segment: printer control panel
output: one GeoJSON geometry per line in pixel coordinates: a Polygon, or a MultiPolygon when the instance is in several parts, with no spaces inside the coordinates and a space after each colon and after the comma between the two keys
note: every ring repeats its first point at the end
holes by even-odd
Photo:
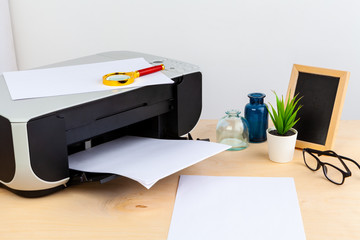
{"type": "Polygon", "coordinates": [[[166,75],[171,78],[173,78],[181,76],[187,74],[189,74],[200,71],[200,68],[196,65],[176,60],[158,56],[141,53],[133,52],[121,51],[118,51],[114,52],[109,52],[98,54],[102,56],[108,57],[114,60],[120,60],[125,59],[142,57],[151,64],[153,65],[164,64],[165,68],[166,69],[162,72],[166,75]]]}

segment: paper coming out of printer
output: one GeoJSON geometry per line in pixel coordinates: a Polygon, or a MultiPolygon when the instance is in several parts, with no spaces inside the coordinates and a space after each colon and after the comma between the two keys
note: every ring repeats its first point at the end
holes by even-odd
{"type": "Polygon", "coordinates": [[[74,154],[69,156],[69,167],[75,170],[87,172],[106,173],[110,173],[124,176],[137,181],[144,186],[149,189],[158,181],[163,178],[212,156],[229,148],[230,146],[211,142],[188,140],[168,140],[128,136],[123,137],[74,154]]]}
{"type": "Polygon", "coordinates": [[[46,97],[63,95],[89,92],[138,87],[161,84],[170,84],[174,82],[163,73],[159,72],[137,78],[135,82],[129,85],[121,86],[107,86],[102,83],[102,77],[106,74],[116,72],[129,72],[153,66],[143,58],[135,58],[131,59],[95,63],[53,68],[27,70],[23,71],[5,72],[3,74],[9,90],[12,100],[18,100],[22,99],[46,97]]]}

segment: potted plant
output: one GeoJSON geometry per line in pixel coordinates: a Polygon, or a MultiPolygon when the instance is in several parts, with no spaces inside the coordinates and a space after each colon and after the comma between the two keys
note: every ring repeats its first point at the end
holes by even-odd
{"type": "Polygon", "coordinates": [[[274,91],[276,98],[276,104],[277,110],[269,103],[271,107],[271,112],[268,106],[267,106],[269,114],[274,125],[274,127],[268,128],[266,133],[268,141],[268,151],[270,160],[276,162],[283,163],[291,161],[293,158],[297,135],[297,131],[292,127],[300,120],[296,118],[297,113],[302,106],[298,105],[298,103],[301,98],[298,98],[298,94],[291,99],[289,94],[287,104],[284,100],[282,95],[281,100],[274,91]]]}

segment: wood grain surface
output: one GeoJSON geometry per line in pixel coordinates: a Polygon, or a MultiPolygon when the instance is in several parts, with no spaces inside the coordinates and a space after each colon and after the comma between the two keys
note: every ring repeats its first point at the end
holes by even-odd
{"type": "MultiPolygon", "coordinates": [[[[124,177],[119,177],[114,180],[104,184],[96,183],[87,183],[70,187],[46,197],[31,199],[22,198],[0,187],[0,210],[1,214],[0,227],[0,239],[87,239],[118,239],[127,240],[134,239],[165,240],[169,229],[176,193],[179,175],[243,176],[270,177],[290,177],[294,178],[307,239],[360,239],[360,170],[353,166],[349,165],[353,173],[352,177],[346,179],[344,185],[340,186],[335,185],[326,180],[321,171],[312,172],[304,165],[301,150],[296,150],[293,161],[283,164],[271,162],[267,155],[267,143],[251,144],[247,149],[237,152],[227,151],[212,157],[161,180],[148,191],[138,183],[124,177]]],[[[340,154],[360,161],[360,120],[341,121],[335,143],[334,150],[340,154]]],[[[209,138],[215,142],[216,120],[201,120],[192,132],[193,138],[209,138]]]]}

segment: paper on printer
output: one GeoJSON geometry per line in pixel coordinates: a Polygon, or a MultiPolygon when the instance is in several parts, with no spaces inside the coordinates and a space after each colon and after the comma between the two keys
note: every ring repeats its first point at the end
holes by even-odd
{"type": "Polygon", "coordinates": [[[13,100],[55,96],[71,94],[83,93],[113,89],[130,88],[161,84],[172,84],[173,82],[170,78],[160,72],[138,78],[133,84],[124,86],[107,86],[102,84],[102,79],[103,75],[113,72],[128,72],[152,66],[143,58],[130,59],[113,61],[108,61],[99,63],[85,64],[71,66],[52,68],[40,69],[21,71],[7,72],[3,73],[6,82],[13,100]]]}
{"type": "Polygon", "coordinates": [[[69,156],[69,168],[80,171],[88,172],[109,173],[115,174],[127,177],[139,182],[148,189],[154,185],[159,180],[174,173],[201,161],[231,147],[227,145],[203,141],[181,140],[168,140],[147,138],[130,136],[126,136],[110,142],[101,145],[69,156]]]}

